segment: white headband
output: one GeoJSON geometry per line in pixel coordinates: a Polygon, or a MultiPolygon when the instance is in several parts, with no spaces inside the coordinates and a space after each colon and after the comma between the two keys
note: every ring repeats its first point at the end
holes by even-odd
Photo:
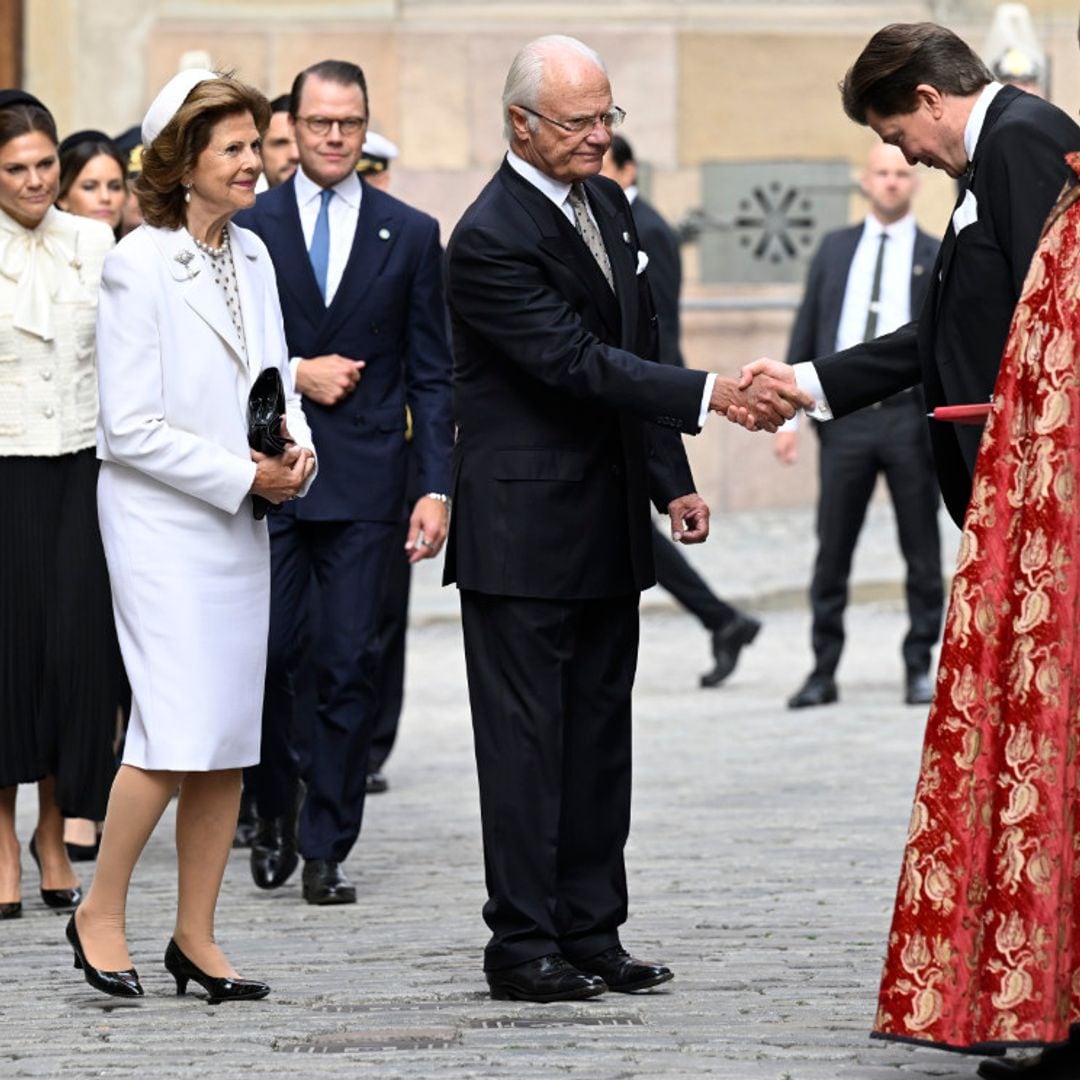
{"type": "Polygon", "coordinates": [[[217,73],[204,69],[189,69],[180,72],[171,78],[154,99],[143,120],[141,130],[143,146],[148,148],[177,113],[192,90],[202,82],[219,78],[217,73]]]}

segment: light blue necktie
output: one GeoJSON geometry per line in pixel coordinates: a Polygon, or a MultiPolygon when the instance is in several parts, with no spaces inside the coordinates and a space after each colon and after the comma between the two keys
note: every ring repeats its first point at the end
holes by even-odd
{"type": "Polygon", "coordinates": [[[321,203],[309,251],[309,256],[314,274],[325,303],[327,295],[327,280],[330,242],[328,214],[328,204],[334,193],[333,189],[324,189],[320,195],[321,203]]]}

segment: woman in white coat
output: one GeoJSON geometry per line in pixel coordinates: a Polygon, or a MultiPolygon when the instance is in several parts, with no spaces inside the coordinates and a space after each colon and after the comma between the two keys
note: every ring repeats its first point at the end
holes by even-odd
{"type": "Polygon", "coordinates": [[[252,204],[259,167],[259,140],[270,114],[263,95],[231,78],[204,71],[186,71],[175,77],[154,100],[143,124],[143,171],[136,190],[146,224],[127,236],[106,261],[99,303],[99,516],[112,584],[119,642],[132,688],[132,710],[122,766],[111,792],[94,883],[66,932],[89,984],[109,994],[141,997],[142,989],[127,950],[124,923],[128,884],[140,853],[177,787],[178,910],[164,962],[183,994],[190,979],[203,985],[211,1002],[266,996],[266,984],[240,979],[214,939],[214,911],[237,820],[241,768],[257,763],[269,612],[270,564],[266,522],[253,518],[252,494],[276,504],[305,493],[315,470],[310,435],[291,385],[274,273],[261,240],[228,222],[235,212],[252,204]],[[279,458],[264,458],[248,450],[245,412],[249,391],[261,369],[279,367],[287,392],[286,424],[294,444],[279,458]]]}

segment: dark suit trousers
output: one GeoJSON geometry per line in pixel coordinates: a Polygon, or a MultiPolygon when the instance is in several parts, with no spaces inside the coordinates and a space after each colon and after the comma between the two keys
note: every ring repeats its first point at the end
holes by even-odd
{"type": "Polygon", "coordinates": [[[884,473],[894,508],[900,547],[907,566],[906,593],[910,625],[901,647],[905,668],[908,673],[926,672],[941,628],[944,595],[937,514],[939,497],[921,396],[909,393],[901,400],[819,425],[820,447],[820,489],[817,520],[818,550],[810,593],[813,614],[812,643],[815,656],[814,674],[831,677],[837,668],[845,638],[843,622],[852,558],[878,474],[884,473]]]}
{"type": "Polygon", "coordinates": [[[372,639],[395,526],[386,523],[301,521],[287,513],[276,513],[270,519],[272,574],[271,610],[261,758],[255,777],[255,799],[261,817],[283,815],[295,796],[297,775],[303,778],[307,790],[300,818],[299,845],[303,857],[344,861],[359,834],[363,812],[373,710],[372,639]],[[298,671],[311,637],[307,594],[313,580],[318,593],[318,629],[309,660],[315,676],[315,714],[294,716],[298,671]],[[302,742],[304,752],[297,756],[297,744],[302,742]]]}
{"type": "Polygon", "coordinates": [[[479,784],[488,900],[482,913],[493,934],[485,950],[485,970],[497,970],[559,951],[570,960],[581,960],[619,943],[618,930],[628,914],[623,849],[629,832],[631,773],[631,695],[638,649],[638,595],[587,601],[557,601],[494,596],[462,589],[460,597],[479,784]]]}
{"type": "Polygon", "coordinates": [[[668,592],[709,630],[716,630],[726,625],[738,615],[735,609],[714,594],[705,581],[692,566],[677,546],[654,525],[652,531],[654,558],[658,584],[668,592]]]}

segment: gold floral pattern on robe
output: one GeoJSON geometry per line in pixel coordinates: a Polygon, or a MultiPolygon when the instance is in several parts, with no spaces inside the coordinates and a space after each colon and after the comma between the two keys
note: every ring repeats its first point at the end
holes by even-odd
{"type": "MultiPolygon", "coordinates": [[[[1080,789],[1076,760],[1080,737],[1080,507],[1077,498],[1080,446],[1080,186],[1066,190],[1049,220],[1016,309],[981,447],[960,550],[879,997],[875,1034],[967,1050],[1006,1044],[1063,1042],[1080,1018],[1080,789]]],[[[1080,153],[1068,159],[1080,176],[1080,153]]]]}

